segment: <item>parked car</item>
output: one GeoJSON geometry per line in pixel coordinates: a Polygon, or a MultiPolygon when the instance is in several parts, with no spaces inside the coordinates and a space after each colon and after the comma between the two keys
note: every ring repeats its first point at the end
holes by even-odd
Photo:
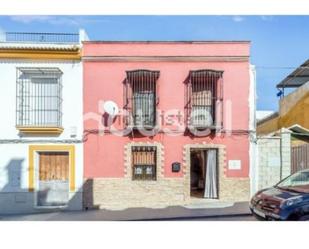
{"type": "Polygon", "coordinates": [[[252,213],[257,219],[262,220],[309,220],[309,170],[304,170],[293,174],[279,182],[279,183],[272,187],[258,191],[252,198],[250,202],[250,209],[252,213]]]}

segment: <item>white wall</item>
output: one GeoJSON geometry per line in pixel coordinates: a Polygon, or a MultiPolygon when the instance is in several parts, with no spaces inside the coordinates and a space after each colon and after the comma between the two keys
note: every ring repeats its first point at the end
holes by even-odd
{"type": "Polygon", "coordinates": [[[70,194],[70,198],[73,200],[68,209],[80,209],[82,206],[83,162],[83,144],[75,140],[82,140],[83,132],[83,106],[82,65],[80,61],[43,61],[37,62],[22,60],[0,60],[0,111],[1,115],[0,128],[0,213],[12,213],[33,212],[34,201],[32,193],[27,192],[28,188],[28,151],[29,145],[38,144],[56,144],[52,142],[56,139],[58,143],[64,140],[72,140],[75,147],[76,192],[70,194]],[[58,136],[49,137],[37,136],[20,136],[18,131],[15,126],[16,124],[16,67],[57,67],[63,72],[62,79],[62,113],[63,111],[62,121],[63,133],[58,136]],[[76,127],[77,133],[76,137],[71,137],[71,127],[76,127]],[[14,170],[8,175],[8,167],[14,170]],[[21,143],[20,139],[27,140],[27,143],[21,143]],[[8,142],[4,140],[9,140],[12,142],[8,142]],[[44,142],[37,140],[46,140],[44,142]],[[31,142],[28,140],[36,140],[31,142]]]}
{"type": "Polygon", "coordinates": [[[251,131],[250,136],[249,154],[250,168],[250,192],[251,196],[254,195],[258,188],[257,187],[257,178],[258,172],[257,165],[257,161],[256,153],[257,155],[256,134],[256,71],[255,66],[251,65],[250,66],[249,74],[250,76],[249,100],[249,130],[251,131]]]}
{"type": "Polygon", "coordinates": [[[63,101],[62,106],[62,110],[63,114],[62,119],[62,125],[65,131],[58,137],[53,139],[71,139],[70,135],[71,127],[76,127],[78,136],[75,139],[81,139],[83,131],[83,120],[82,116],[83,112],[82,99],[83,101],[82,86],[82,65],[80,61],[54,62],[36,62],[16,60],[1,60],[0,63],[0,92],[0,110],[2,122],[0,122],[0,139],[16,139],[20,138],[18,130],[15,128],[16,120],[16,67],[57,67],[63,72],[62,79],[62,83],[63,87],[62,92],[62,97],[63,101]]]}
{"type": "Polygon", "coordinates": [[[258,190],[270,187],[278,183],[282,179],[288,176],[291,172],[291,137],[290,132],[286,131],[282,131],[281,133],[274,135],[270,136],[263,136],[258,138],[258,165],[259,169],[257,183],[258,181],[258,190]]]}
{"type": "Polygon", "coordinates": [[[275,112],[276,111],[266,110],[257,110],[256,113],[256,118],[257,122],[265,118],[274,114],[275,112]]]}
{"type": "MultiPolygon", "coordinates": [[[[29,159],[28,152],[28,148],[30,144],[0,144],[0,192],[9,192],[28,191],[28,165],[29,159]],[[16,174],[13,174],[11,179],[9,179],[9,168],[16,170],[16,174]]],[[[75,162],[76,180],[75,182],[77,191],[81,189],[83,182],[83,144],[75,144],[75,162]]],[[[44,143],[44,145],[52,145],[52,143],[44,143]]],[[[61,145],[67,145],[66,143],[61,145]]]]}

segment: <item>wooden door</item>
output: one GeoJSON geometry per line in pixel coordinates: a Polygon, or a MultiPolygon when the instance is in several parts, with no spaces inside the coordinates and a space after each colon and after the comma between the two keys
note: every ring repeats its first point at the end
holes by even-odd
{"type": "Polygon", "coordinates": [[[68,201],[69,185],[69,152],[39,152],[39,177],[38,181],[39,188],[37,196],[37,206],[62,206],[66,205],[68,201]]]}
{"type": "Polygon", "coordinates": [[[64,180],[64,181],[69,179],[69,157],[67,152],[41,152],[39,155],[39,180],[41,181],[58,180],[64,180]]]}

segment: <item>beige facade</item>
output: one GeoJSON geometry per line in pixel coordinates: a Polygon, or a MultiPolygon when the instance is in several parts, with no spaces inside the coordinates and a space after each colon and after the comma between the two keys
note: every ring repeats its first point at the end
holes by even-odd
{"type": "Polygon", "coordinates": [[[275,132],[282,128],[288,128],[294,125],[299,125],[309,130],[309,115],[307,115],[309,108],[309,81],[307,83],[298,88],[286,96],[283,97],[279,102],[279,111],[277,114],[273,115],[269,118],[263,120],[257,124],[257,135],[265,135],[270,133],[275,132]]]}

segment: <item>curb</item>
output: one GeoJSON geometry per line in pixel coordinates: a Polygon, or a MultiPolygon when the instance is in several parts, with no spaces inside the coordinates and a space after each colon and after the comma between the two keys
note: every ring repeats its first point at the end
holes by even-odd
{"type": "MultiPolygon", "coordinates": [[[[194,216],[190,216],[172,217],[152,218],[140,219],[134,219],[126,220],[127,221],[166,221],[181,220],[185,220],[189,219],[196,220],[203,218],[222,218],[235,217],[252,216],[252,214],[250,213],[242,213],[240,214],[233,214],[215,215],[208,215],[194,216]]],[[[121,220],[124,221],[126,221],[125,220],[121,220]]]]}

